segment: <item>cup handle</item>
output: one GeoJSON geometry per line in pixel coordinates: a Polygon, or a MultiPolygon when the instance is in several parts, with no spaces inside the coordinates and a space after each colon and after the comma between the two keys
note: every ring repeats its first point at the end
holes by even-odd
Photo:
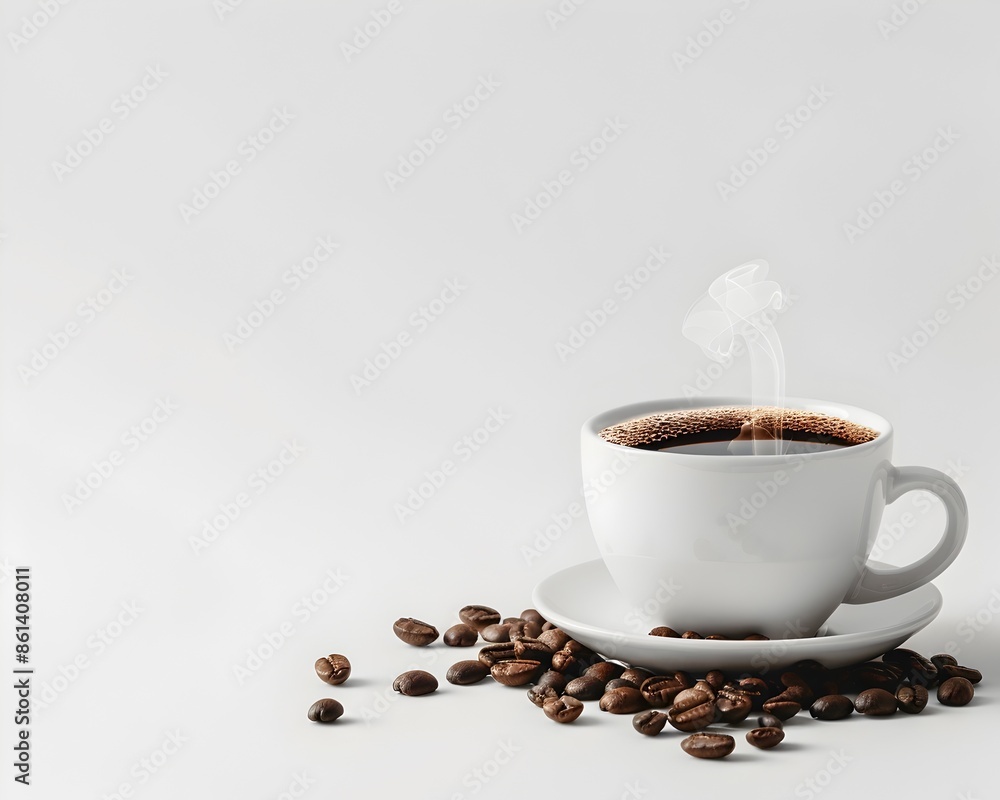
{"type": "Polygon", "coordinates": [[[950,477],[934,469],[912,466],[896,467],[887,464],[886,487],[886,504],[892,503],[908,491],[923,490],[934,493],[943,501],[947,514],[947,519],[944,534],[933,550],[910,566],[886,569],[874,568],[869,561],[861,567],[861,574],[854,591],[843,601],[850,604],[860,604],[882,600],[908,592],[932,580],[951,564],[963,546],[968,529],[968,512],[966,500],[960,488],[950,477]]]}

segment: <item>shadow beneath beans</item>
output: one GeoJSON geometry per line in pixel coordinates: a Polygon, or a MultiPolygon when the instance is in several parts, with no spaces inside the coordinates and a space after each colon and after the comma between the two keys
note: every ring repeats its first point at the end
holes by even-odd
{"type": "MultiPolygon", "coordinates": [[[[331,686],[332,690],[355,687],[368,688],[378,685],[386,685],[381,681],[375,681],[369,678],[352,678],[354,677],[348,679],[345,683],[335,686],[331,686]]],[[[391,687],[391,680],[388,685],[391,687]]]]}
{"type": "Polygon", "coordinates": [[[791,742],[784,740],[771,749],[783,751],[790,751],[792,752],[808,750],[811,748],[801,743],[791,742]]]}
{"type": "Polygon", "coordinates": [[[584,727],[595,726],[601,724],[600,721],[592,716],[588,718],[586,715],[582,715],[575,720],[567,725],[574,727],[584,727]]]}

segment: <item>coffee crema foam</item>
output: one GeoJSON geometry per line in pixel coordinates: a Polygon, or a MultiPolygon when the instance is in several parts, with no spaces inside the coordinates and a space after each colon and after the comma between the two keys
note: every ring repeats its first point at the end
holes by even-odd
{"type": "Polygon", "coordinates": [[[650,449],[657,445],[668,445],[678,438],[718,431],[739,431],[746,424],[772,432],[780,429],[783,438],[813,438],[838,440],[848,446],[870,441],[878,437],[879,433],[871,428],[837,417],[817,412],[768,406],[753,408],[746,406],[724,406],[718,407],[671,411],[633,419],[604,428],[600,433],[601,438],[613,444],[650,449]]]}

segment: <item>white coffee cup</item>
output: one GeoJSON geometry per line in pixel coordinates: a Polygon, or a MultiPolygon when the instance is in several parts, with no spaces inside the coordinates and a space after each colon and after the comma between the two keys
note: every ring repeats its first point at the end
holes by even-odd
{"type": "Polygon", "coordinates": [[[891,465],[893,430],[888,421],[872,412],[840,403],[787,397],[785,407],[822,413],[864,425],[879,433],[873,440],[849,446],[795,455],[714,455],[640,449],[604,441],[599,432],[611,425],[661,412],[727,406],[750,406],[745,398],[698,398],[644,402],[610,410],[587,421],[582,429],[582,463],[589,519],[602,557],[622,595],[649,624],[735,637],[755,632],[774,638],[811,637],[840,603],[868,603],[908,592],[935,578],[954,560],[964,543],[968,522],[966,499],[955,482],[937,469],[891,465]],[[948,516],[942,538],[928,554],[907,567],[882,567],[868,561],[886,505],[912,490],[931,491],[942,500],[948,516]]]}

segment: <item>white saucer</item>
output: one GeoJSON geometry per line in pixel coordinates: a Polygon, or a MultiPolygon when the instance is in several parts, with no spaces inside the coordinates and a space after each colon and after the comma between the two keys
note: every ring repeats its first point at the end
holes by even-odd
{"type": "Polygon", "coordinates": [[[759,641],[695,640],[649,636],[647,631],[659,623],[650,621],[633,632],[625,632],[628,620],[634,620],[633,627],[639,626],[639,618],[622,597],[600,558],[564,569],[542,580],[533,591],[533,604],[542,616],[602,656],[660,672],[675,670],[700,671],[715,669],[760,673],[788,666],[800,660],[813,659],[830,668],[861,662],[878,656],[898,646],[931,622],[942,608],[942,596],[937,588],[929,583],[901,596],[868,604],[840,606],[814,638],[759,641]]]}

